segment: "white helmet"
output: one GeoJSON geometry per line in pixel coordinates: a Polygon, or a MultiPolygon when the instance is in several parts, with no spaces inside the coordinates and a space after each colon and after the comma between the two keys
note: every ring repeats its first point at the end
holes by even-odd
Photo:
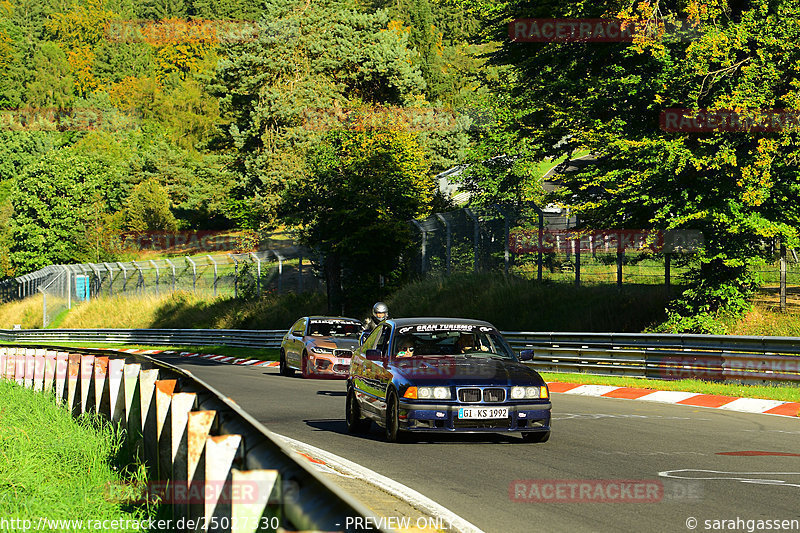
{"type": "Polygon", "coordinates": [[[381,322],[389,318],[389,312],[388,307],[385,303],[381,302],[377,302],[373,307],[372,312],[372,317],[376,324],[381,322]]]}

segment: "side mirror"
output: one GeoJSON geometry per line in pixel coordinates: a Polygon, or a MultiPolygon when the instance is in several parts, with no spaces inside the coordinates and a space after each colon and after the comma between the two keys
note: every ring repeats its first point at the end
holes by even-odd
{"type": "Polygon", "coordinates": [[[364,331],[363,331],[360,336],[359,341],[359,345],[363,345],[368,336],[368,332],[364,331]]]}
{"type": "Polygon", "coordinates": [[[368,349],[365,354],[365,358],[370,361],[381,361],[383,358],[382,352],[380,350],[374,349],[368,349]]]}
{"type": "Polygon", "coordinates": [[[529,361],[533,360],[534,356],[534,350],[522,350],[519,355],[519,360],[522,361],[529,361]]]}

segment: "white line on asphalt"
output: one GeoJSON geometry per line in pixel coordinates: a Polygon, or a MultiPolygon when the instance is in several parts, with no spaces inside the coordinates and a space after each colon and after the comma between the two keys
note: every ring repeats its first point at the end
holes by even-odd
{"type": "Polygon", "coordinates": [[[323,460],[331,466],[342,470],[346,473],[361,478],[378,488],[390,494],[403,500],[413,507],[430,515],[435,518],[443,518],[450,526],[451,531],[462,533],[484,533],[478,527],[457,515],[453,512],[416,491],[390,478],[386,477],[358,464],[324,450],[279,434],[274,434],[293,448],[304,452],[323,460]]]}

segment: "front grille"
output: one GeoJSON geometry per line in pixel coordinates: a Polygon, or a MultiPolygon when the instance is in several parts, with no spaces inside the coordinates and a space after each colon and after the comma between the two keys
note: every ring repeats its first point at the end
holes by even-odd
{"type": "Polygon", "coordinates": [[[352,350],[346,349],[335,349],[334,352],[334,356],[339,357],[344,357],[348,358],[352,357],[352,350]]]}
{"type": "Polygon", "coordinates": [[[467,387],[458,389],[458,400],[463,403],[477,403],[481,402],[488,403],[503,403],[506,399],[506,391],[504,388],[494,387],[487,388],[471,387],[467,387]]]}
{"type": "Polygon", "coordinates": [[[506,393],[505,389],[499,388],[488,388],[483,390],[483,401],[489,403],[505,402],[506,393]]]}
{"type": "Polygon", "coordinates": [[[478,388],[464,388],[458,390],[458,398],[460,402],[470,403],[481,402],[481,390],[478,388]]]}

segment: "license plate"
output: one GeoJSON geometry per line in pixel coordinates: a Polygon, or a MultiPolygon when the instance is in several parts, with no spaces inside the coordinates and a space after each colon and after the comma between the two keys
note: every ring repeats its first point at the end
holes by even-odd
{"type": "Polygon", "coordinates": [[[508,408],[459,408],[458,413],[458,419],[500,419],[509,417],[508,408]]]}

